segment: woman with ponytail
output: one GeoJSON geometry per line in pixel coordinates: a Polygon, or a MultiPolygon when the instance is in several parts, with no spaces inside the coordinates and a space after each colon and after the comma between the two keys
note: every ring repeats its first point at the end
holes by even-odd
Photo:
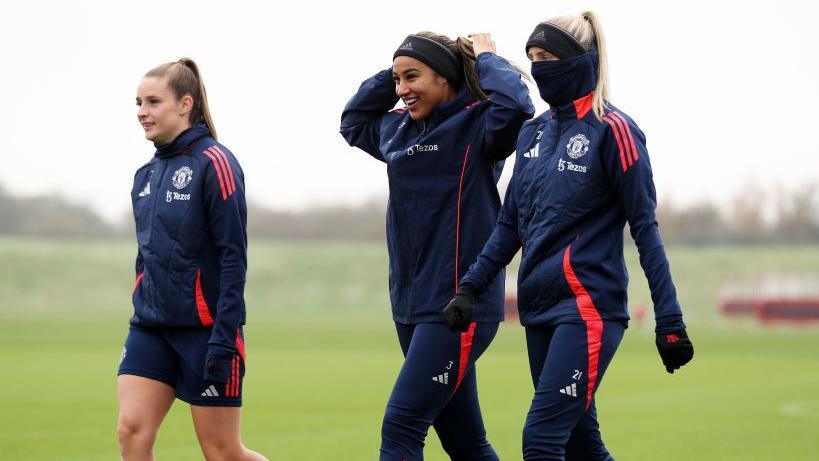
{"type": "Polygon", "coordinates": [[[134,309],[118,372],[118,440],[124,460],[153,460],[153,444],[161,422],[176,397],[190,405],[197,438],[206,459],[265,460],[263,456],[244,448],[240,436],[240,409],[246,358],[242,326],[245,322],[244,288],[246,269],[246,209],[243,171],[230,150],[216,141],[216,133],[208,106],[204,85],[194,60],[185,58],[156,67],[146,74],[138,86],[136,99],[138,121],[156,150],[149,162],[137,170],[131,194],[138,247],[135,268],[136,281],[132,294],[134,309]]]}
{"type": "Polygon", "coordinates": [[[656,321],[656,344],[666,370],[671,374],[694,357],[655,217],[656,197],[644,135],[632,119],[609,102],[605,42],[597,17],[592,11],[552,19],[537,25],[526,44],[526,52],[532,63],[532,74],[542,98],[551,106],[549,111],[524,124],[517,141],[515,170],[496,226],[482,253],[461,280],[458,293],[445,310],[451,326],[460,328],[485,309],[477,302],[521,247],[523,251],[518,276],[518,305],[521,323],[525,327],[534,395],[523,432],[523,456],[525,460],[612,460],[599,433],[594,396],[627,327],[627,275],[623,252],[625,223],[629,224],[652,295],[656,321]]]}
{"type": "Polygon", "coordinates": [[[503,277],[494,281],[477,301],[482,311],[459,331],[450,330],[441,311],[455,293],[460,276],[479,253],[490,234],[501,205],[496,186],[505,159],[513,152],[517,134],[523,123],[535,112],[520,72],[496,53],[490,34],[476,34],[455,40],[425,31],[405,37],[393,55],[392,66],[366,80],[345,107],[341,119],[341,133],[348,142],[386,164],[390,194],[387,215],[387,238],[389,258],[389,284],[393,319],[405,359],[386,408],[382,428],[381,460],[420,460],[429,426],[433,425],[447,454],[454,460],[498,460],[487,439],[478,402],[475,362],[492,340],[503,317],[503,277]],[[400,99],[406,106],[392,110],[400,99]]]}

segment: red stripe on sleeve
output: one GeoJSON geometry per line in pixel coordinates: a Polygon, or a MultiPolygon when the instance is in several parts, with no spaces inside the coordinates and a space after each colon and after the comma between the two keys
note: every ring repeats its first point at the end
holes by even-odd
{"type": "Polygon", "coordinates": [[[459,235],[460,225],[461,203],[461,197],[465,173],[465,169],[467,164],[470,149],[470,145],[467,145],[459,182],[457,209],[456,228],[455,249],[455,278],[454,285],[456,294],[459,283],[459,235]]]}
{"type": "Polygon", "coordinates": [[[229,195],[235,192],[236,188],[233,171],[228,158],[221,149],[217,146],[212,146],[211,151],[219,154],[218,157],[222,160],[223,164],[223,168],[227,173],[227,177],[226,184],[229,183],[229,195]]]}
{"type": "Polygon", "coordinates": [[[616,117],[617,113],[613,112],[609,114],[611,119],[619,128],[619,132],[622,138],[622,141],[626,151],[628,162],[629,167],[633,165],[634,159],[630,144],[628,143],[628,139],[626,133],[626,128],[623,124],[620,119],[616,117]]]}
{"type": "Polygon", "coordinates": [[[618,146],[622,168],[624,172],[628,169],[625,154],[622,143],[620,137],[618,129],[612,120],[611,120],[606,116],[602,118],[611,126],[618,146]]]}
{"type": "Polygon", "coordinates": [[[636,148],[634,140],[628,123],[621,114],[614,112],[612,114],[621,120],[628,136],[628,139],[630,143],[631,149],[635,163],[638,159],[638,152],[636,148]]]}
{"type": "Polygon", "coordinates": [[[221,189],[223,200],[227,199],[226,189],[221,169],[219,163],[210,151],[205,150],[203,153],[210,158],[214,165],[216,170],[219,182],[219,185],[221,189]]]}
{"type": "Polygon", "coordinates": [[[571,264],[570,257],[571,244],[564,251],[563,267],[565,277],[575,296],[580,315],[586,325],[588,348],[588,362],[587,377],[588,381],[586,409],[587,411],[592,400],[597,380],[598,372],[599,356],[602,340],[603,322],[590,296],[576,275],[571,264]]]}
{"type": "Polygon", "coordinates": [[[198,315],[202,326],[211,326],[214,322],[209,312],[209,309],[203,294],[201,283],[201,269],[197,271],[195,285],[195,297],[198,315]]]}
{"type": "Polygon", "coordinates": [[[460,337],[460,347],[459,366],[457,380],[453,394],[456,392],[465,374],[468,363],[475,332],[476,322],[472,322],[466,332],[461,332],[460,337]]]}
{"type": "Polygon", "coordinates": [[[211,154],[216,158],[216,161],[220,167],[221,172],[223,173],[225,188],[227,192],[227,196],[230,196],[233,192],[231,185],[230,179],[224,160],[214,148],[210,147],[208,149],[211,154]]]}

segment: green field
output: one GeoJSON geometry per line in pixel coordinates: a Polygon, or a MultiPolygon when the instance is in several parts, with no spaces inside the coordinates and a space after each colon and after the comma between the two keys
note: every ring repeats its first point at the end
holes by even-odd
{"type": "MultiPolygon", "coordinates": [[[[654,347],[650,324],[631,327],[597,394],[602,433],[613,455],[619,460],[819,460],[819,330],[804,328],[761,329],[751,321],[727,322],[716,313],[717,289],[721,281],[766,272],[819,273],[819,246],[805,247],[673,247],[668,253],[696,351],[695,361],[673,376],[666,374],[654,347]]],[[[249,324],[246,328],[249,368],[245,383],[244,442],[274,460],[376,460],[384,405],[402,359],[389,313],[386,289],[386,251],[382,244],[251,242],[247,295],[249,324]]],[[[115,374],[129,319],[135,245],[131,242],[59,241],[0,238],[0,460],[117,460],[115,374]]],[[[522,327],[509,321],[478,364],[479,386],[489,437],[503,460],[520,459],[521,430],[532,393],[522,327]]],[[[156,452],[162,460],[201,459],[187,407],[177,402],[160,431],[156,452]]],[[[632,301],[643,304],[650,299],[634,253],[629,253],[632,301]]],[[[428,460],[447,460],[433,434],[425,454],[428,460]]]]}

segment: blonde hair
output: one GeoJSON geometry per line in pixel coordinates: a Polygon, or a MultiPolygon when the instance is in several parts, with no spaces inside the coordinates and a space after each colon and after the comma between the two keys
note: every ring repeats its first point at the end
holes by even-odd
{"type": "Polygon", "coordinates": [[[592,11],[585,11],[578,14],[559,16],[546,21],[563,29],[573,35],[583,46],[588,51],[595,49],[598,55],[598,77],[592,101],[592,109],[596,117],[601,120],[609,98],[608,68],[605,39],[598,15],[592,11]]]}
{"type": "MultiPolygon", "coordinates": [[[[462,73],[465,83],[469,88],[471,92],[478,100],[483,101],[488,99],[488,97],[481,88],[476,68],[476,58],[472,42],[469,38],[459,37],[455,40],[445,35],[427,31],[423,31],[416,34],[435,41],[449,49],[462,63],[462,73]]],[[[512,64],[524,79],[530,80],[526,72],[516,65],[512,64]]]]}
{"type": "Polygon", "coordinates": [[[159,65],[146,73],[145,77],[167,78],[168,86],[176,98],[180,99],[186,95],[190,95],[193,100],[193,108],[190,115],[190,124],[205,123],[212,138],[217,139],[216,132],[208,105],[205,87],[196,64],[191,58],[183,57],[177,61],[159,65]]]}

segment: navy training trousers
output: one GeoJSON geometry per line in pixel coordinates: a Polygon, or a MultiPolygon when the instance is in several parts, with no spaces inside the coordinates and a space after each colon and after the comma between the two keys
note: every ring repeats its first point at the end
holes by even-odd
{"type": "Polygon", "coordinates": [[[409,325],[395,323],[398,336],[405,359],[387,404],[382,427],[381,461],[422,461],[424,443],[429,427],[434,427],[445,450],[452,460],[498,461],[498,457],[487,439],[478,399],[475,363],[491,342],[498,330],[498,323],[472,323],[466,333],[450,331],[446,323],[424,323],[409,325]]]}
{"type": "Polygon", "coordinates": [[[588,322],[571,322],[525,328],[531,375],[536,389],[523,431],[523,456],[526,461],[545,460],[564,461],[613,461],[602,440],[599,430],[594,400],[594,395],[610,362],[622,339],[626,326],[624,322],[596,320],[588,322]]]}

